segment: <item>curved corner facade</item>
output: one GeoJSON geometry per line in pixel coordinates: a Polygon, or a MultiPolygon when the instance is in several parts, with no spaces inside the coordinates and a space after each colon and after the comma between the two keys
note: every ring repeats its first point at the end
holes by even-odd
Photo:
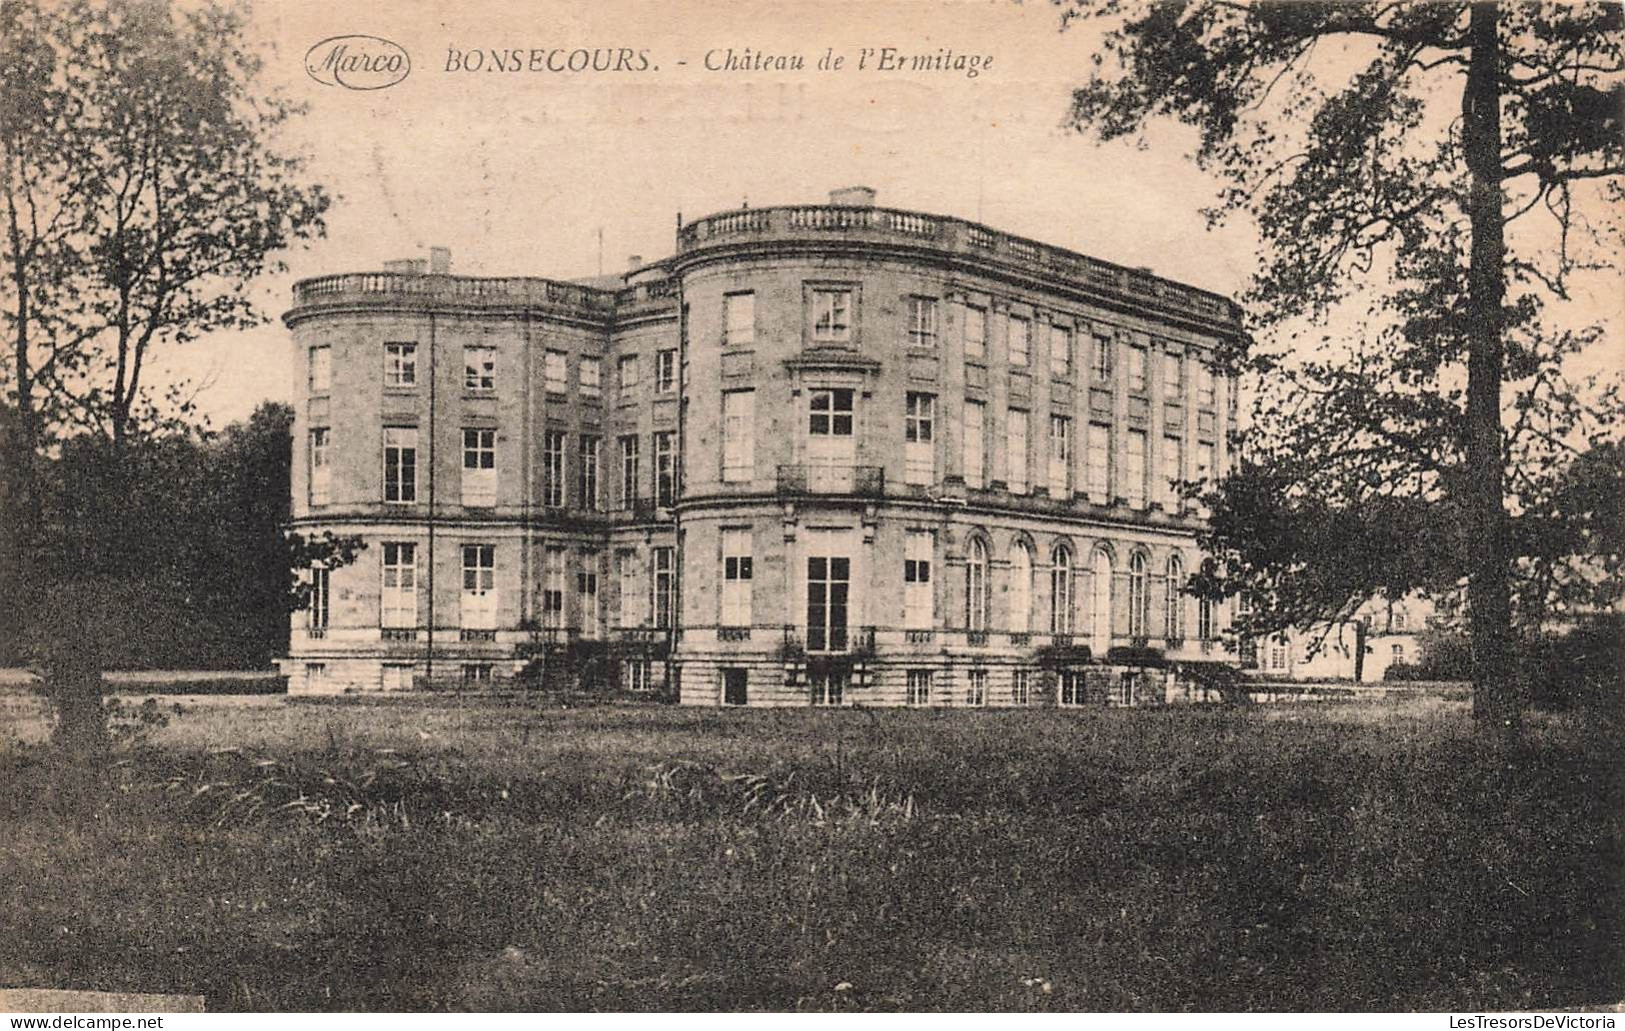
{"type": "Polygon", "coordinates": [[[675,692],[684,704],[989,706],[1159,702],[1200,692],[1205,670],[1228,660],[1219,642],[1230,615],[1177,589],[1197,565],[1200,517],[1175,486],[1222,471],[1235,412],[1233,386],[1207,364],[1214,344],[1241,332],[1235,307],[1219,296],[960,220],[872,206],[872,195],[846,190],[833,205],[727,211],[681,227],[673,256],[608,286],[529,279],[474,279],[412,269],[304,280],[285,319],[309,371],[296,425],[295,530],[359,535],[367,546],[350,566],[316,572],[312,608],[295,616],[288,671],[295,692],[477,685],[518,676],[553,687],[675,692]]]}

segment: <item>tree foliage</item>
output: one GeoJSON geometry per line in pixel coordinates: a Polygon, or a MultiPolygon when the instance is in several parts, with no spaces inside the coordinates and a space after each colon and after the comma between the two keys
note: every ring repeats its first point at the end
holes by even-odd
{"type": "Polygon", "coordinates": [[[1346,617],[1369,596],[1469,587],[1479,715],[1512,723],[1522,701],[1506,674],[1514,618],[1533,625],[1559,607],[1620,595],[1619,565],[1577,528],[1569,469],[1583,455],[1605,456],[1618,434],[1620,407],[1612,386],[1576,375],[1580,356],[1604,334],[1574,290],[1597,281],[1619,247],[1620,176],[1624,174],[1625,26],[1619,4],[1239,3],[1193,0],[1132,6],[1112,2],[1069,6],[1067,17],[1099,16],[1114,23],[1090,77],[1073,93],[1071,123],[1104,139],[1135,135],[1152,119],[1174,119],[1194,131],[1194,158],[1221,183],[1210,219],[1249,218],[1260,234],[1259,265],[1244,299],[1253,339],[1216,354],[1216,362],[1257,382],[1259,401],[1239,466],[1208,502],[1215,517],[1203,543],[1213,556],[1192,584],[1201,593],[1252,595],[1255,631],[1346,617]]]}
{"type": "MultiPolygon", "coordinates": [[[[261,81],[261,59],[245,34],[246,7],[227,2],[172,5],[166,0],[0,0],[0,330],[7,336],[0,373],[10,409],[7,487],[11,576],[19,588],[9,594],[0,633],[14,640],[106,618],[109,587],[134,575],[174,568],[176,556],[153,553],[164,528],[134,506],[156,502],[133,489],[139,472],[168,483],[191,412],[180,394],[154,394],[146,375],[154,352],[262,321],[250,291],[258,275],[283,269],[280,253],[323,232],[328,194],[306,178],[301,156],[284,145],[279,133],[300,108],[261,81]],[[88,479],[46,486],[41,475],[69,470],[88,479]],[[63,449],[46,471],[49,447],[63,449]]],[[[80,661],[50,648],[68,670],[80,661]]]]}
{"type": "Polygon", "coordinates": [[[287,649],[288,614],[308,604],[308,585],[299,573],[319,561],[338,568],[352,560],[361,547],[360,538],[327,533],[309,537],[284,530],[290,514],[291,407],[267,402],[248,419],[216,433],[188,430],[135,437],[117,455],[107,439],[84,434],[64,442],[59,455],[42,463],[43,502],[48,518],[35,567],[43,581],[53,585],[48,618],[39,619],[23,653],[4,658],[47,666],[58,642],[88,655],[96,668],[262,668],[287,649]],[[106,467],[120,462],[130,486],[115,504],[100,496],[113,481],[106,467]],[[144,532],[133,536],[105,520],[111,511],[115,520],[137,520],[144,532]],[[81,638],[63,630],[80,624],[97,630],[81,638]]]}

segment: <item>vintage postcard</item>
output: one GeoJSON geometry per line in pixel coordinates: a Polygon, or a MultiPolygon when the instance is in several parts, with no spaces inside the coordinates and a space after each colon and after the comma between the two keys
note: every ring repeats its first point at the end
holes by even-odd
{"type": "Polygon", "coordinates": [[[0,1006],[50,1019],[82,1012],[1405,1012],[1452,1014],[1450,1027],[1613,1027],[1621,986],[1618,784],[1624,477],[1619,250],[1625,36],[1619,4],[576,0],[361,3],[200,0],[9,0],[0,7],[0,444],[1,883],[0,1006]],[[1509,1010],[1555,1022],[1488,1025],[1509,1010]]]}

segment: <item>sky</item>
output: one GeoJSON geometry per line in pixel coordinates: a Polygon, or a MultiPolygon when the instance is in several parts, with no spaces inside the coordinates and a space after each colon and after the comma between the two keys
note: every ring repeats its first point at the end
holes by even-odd
{"type": "Polygon", "coordinates": [[[863,184],[879,190],[878,204],[961,217],[1228,294],[1239,294],[1255,264],[1256,235],[1244,219],[1210,232],[1200,210],[1214,202],[1218,184],[1191,164],[1188,131],[1158,125],[1143,140],[1101,145],[1062,126],[1070,94],[1100,50],[1099,25],[1080,21],[1062,33],[1059,9],[1049,3],[976,0],[728,3],[557,0],[444,4],[260,0],[251,29],[268,54],[264,78],[310,108],[280,143],[309,155],[309,174],[336,195],[325,237],[283,257],[290,271],[257,284],[261,309],[274,321],[255,330],[214,335],[155,357],[155,383],[190,382],[200,410],[216,428],[246,415],[261,401],[295,397],[295,354],[280,317],[298,278],[379,268],[386,259],[426,256],[429,246],[449,246],[457,274],[571,278],[623,271],[629,254],[655,259],[671,253],[676,222],[738,207],[824,202],[830,189],[863,184]],[[322,40],[353,33],[397,43],[412,59],[410,75],[389,88],[361,92],[316,81],[304,71],[308,51],[322,40]],[[466,71],[472,51],[630,48],[647,70],[581,73],[466,71]],[[905,54],[982,57],[981,71],[881,71],[876,66],[886,46],[905,54]],[[733,55],[802,56],[802,70],[712,70],[733,55]],[[825,55],[845,58],[840,69],[819,69],[825,55]]]}

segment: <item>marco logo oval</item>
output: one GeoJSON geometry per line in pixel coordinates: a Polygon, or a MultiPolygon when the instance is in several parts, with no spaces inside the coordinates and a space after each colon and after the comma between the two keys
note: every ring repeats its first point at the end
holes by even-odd
{"type": "Polygon", "coordinates": [[[398,44],[380,37],[356,34],[332,37],[322,40],[310,48],[305,57],[306,72],[314,79],[324,84],[355,90],[376,90],[393,86],[406,78],[411,69],[410,56],[398,44]]]}

